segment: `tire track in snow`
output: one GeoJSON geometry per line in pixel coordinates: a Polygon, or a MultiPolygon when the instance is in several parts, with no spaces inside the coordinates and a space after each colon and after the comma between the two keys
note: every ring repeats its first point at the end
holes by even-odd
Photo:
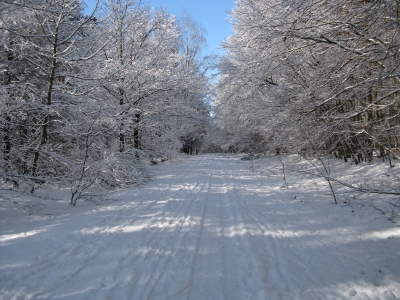
{"type": "MultiPolygon", "coordinates": [[[[156,247],[162,245],[166,249],[171,249],[170,253],[164,257],[162,256],[155,258],[155,254],[148,252],[147,260],[157,259],[151,268],[151,271],[146,282],[144,287],[139,292],[134,284],[133,284],[129,294],[129,298],[148,299],[153,298],[155,291],[162,280],[166,275],[165,273],[172,257],[173,257],[180,253],[172,253],[178,246],[182,247],[184,241],[189,233],[185,233],[183,236],[179,236],[183,228],[187,223],[187,219],[194,203],[199,201],[198,196],[205,193],[207,187],[207,183],[196,181],[194,185],[189,183],[179,190],[179,195],[185,200],[181,200],[182,204],[178,209],[173,209],[174,213],[172,217],[169,217],[173,220],[179,220],[179,222],[171,223],[160,230],[152,230],[151,236],[148,241],[143,243],[148,248],[156,247]]],[[[158,218],[158,220],[164,217],[167,209],[167,203],[164,207],[163,213],[158,218]]],[[[133,258],[132,263],[141,264],[146,261],[138,262],[133,258]]],[[[187,174],[180,176],[185,179],[187,174]]],[[[201,161],[199,160],[195,165],[199,165],[201,161]]],[[[210,178],[206,177],[207,182],[210,178]]]]}
{"type": "Polygon", "coordinates": [[[244,276],[240,280],[240,284],[244,286],[238,289],[241,294],[241,296],[235,299],[264,299],[266,294],[265,287],[265,280],[264,275],[259,272],[256,268],[258,265],[265,266],[261,269],[265,269],[269,268],[265,264],[264,260],[257,257],[254,252],[255,251],[254,246],[250,238],[249,230],[246,227],[245,219],[240,211],[239,206],[240,199],[236,193],[234,192],[236,188],[232,182],[230,177],[227,176],[230,188],[229,193],[227,196],[230,203],[229,208],[229,213],[233,219],[230,235],[234,238],[237,247],[236,254],[237,258],[235,262],[238,261],[238,272],[244,276]]]}
{"type": "MultiPolygon", "coordinates": [[[[308,271],[309,265],[299,253],[309,253],[300,241],[302,237],[297,234],[296,229],[298,224],[292,222],[301,218],[301,213],[304,213],[303,206],[294,206],[291,214],[287,215],[283,212],[278,215],[272,213],[268,210],[279,211],[283,199],[292,199],[293,195],[288,189],[275,189],[281,183],[269,181],[270,187],[268,188],[263,184],[264,176],[262,176],[261,184],[254,173],[249,172],[254,178],[254,189],[245,189],[242,191],[247,194],[249,200],[245,200],[240,203],[242,212],[250,218],[256,227],[260,235],[264,237],[261,250],[271,254],[269,257],[275,257],[272,260],[274,268],[274,273],[278,276],[277,281],[281,284],[283,278],[284,285],[279,289],[287,294],[284,298],[291,299],[297,299],[302,297],[299,294],[300,290],[294,287],[301,287],[306,282],[318,282],[322,284],[321,279],[308,271]],[[273,196],[282,200],[274,200],[266,198],[259,193],[253,190],[261,191],[275,190],[273,196]],[[301,274],[303,276],[292,276],[292,273],[301,274]],[[298,215],[294,215],[299,208],[298,215]],[[264,205],[268,202],[268,208],[264,205]],[[249,206],[250,201],[254,204],[249,206]],[[266,219],[266,213],[269,219],[266,219]]],[[[315,256],[311,255],[308,260],[314,262],[315,256]]],[[[309,237],[315,240],[319,238],[313,235],[309,237]]],[[[321,295],[315,295],[316,299],[321,295]]],[[[281,174],[277,176],[281,178],[281,174]]]]}
{"type": "Polygon", "coordinates": [[[208,176],[208,187],[206,195],[204,202],[204,205],[201,217],[200,224],[200,228],[198,234],[195,248],[188,281],[187,287],[189,290],[187,299],[190,299],[191,294],[193,293],[192,288],[195,273],[197,264],[198,262],[198,256],[203,235],[204,228],[204,224],[207,210],[209,199],[211,188],[213,172],[214,172],[214,166],[215,162],[213,158],[212,163],[212,167],[208,176]]]}
{"type": "MultiPolygon", "coordinates": [[[[223,293],[224,298],[225,300],[229,299],[233,299],[234,298],[228,296],[227,293],[228,289],[227,276],[227,259],[226,254],[228,250],[227,246],[226,245],[226,239],[225,235],[227,234],[225,229],[227,226],[225,220],[224,210],[223,208],[226,204],[224,200],[223,201],[223,197],[219,196],[218,202],[219,212],[219,225],[220,229],[219,230],[221,250],[222,272],[221,279],[222,283],[221,286],[223,293]]],[[[227,189],[225,185],[220,192],[224,191],[226,192],[221,194],[226,194],[227,189]]]]}
{"type": "MultiPolygon", "coordinates": [[[[142,226],[142,231],[151,231],[151,235],[143,234],[141,241],[136,240],[125,248],[127,258],[125,257],[119,261],[120,268],[115,271],[114,277],[118,277],[121,268],[124,270],[136,265],[140,265],[144,263],[152,263],[152,256],[158,256],[156,263],[152,267],[149,277],[146,282],[145,287],[138,291],[136,287],[136,282],[144,278],[135,276],[130,276],[129,284],[129,288],[127,292],[127,298],[137,297],[137,294],[140,293],[140,299],[147,299],[151,297],[158,283],[169,263],[172,254],[166,254],[167,260],[159,258],[165,254],[165,252],[152,254],[152,249],[161,243],[168,245],[167,239],[157,239],[157,237],[166,237],[172,227],[173,229],[172,234],[176,237],[179,233],[186,222],[188,211],[193,204],[193,199],[189,198],[188,201],[167,200],[167,203],[163,205],[162,211],[155,215],[142,226]],[[142,257],[141,255],[132,253],[136,246],[144,245],[147,250],[146,256],[142,257]],[[173,217],[169,217],[170,220],[166,226],[161,226],[166,218],[165,213],[170,209],[172,204],[172,210],[177,210],[173,217]],[[149,289],[150,291],[148,296],[144,296],[149,289]],[[178,223],[172,221],[178,219],[178,223]],[[183,203],[183,205],[178,206],[176,205],[183,203]],[[181,217],[183,211],[184,218],[181,217]]],[[[174,198],[185,198],[187,192],[198,188],[200,183],[196,182],[193,186],[191,183],[186,183],[177,191],[178,197],[174,198]]],[[[165,202],[165,196],[164,194],[166,190],[175,190],[171,184],[166,187],[161,188],[158,194],[158,202],[165,202]]],[[[188,170],[180,176],[185,179],[191,171],[188,170]]],[[[195,161],[194,168],[200,164],[200,161],[195,161]]],[[[110,291],[109,298],[113,299],[112,295],[114,291],[110,291]]],[[[143,213],[147,213],[152,207],[148,207],[143,213]]],[[[174,248],[175,238],[172,240],[172,249],[174,248]]],[[[121,289],[126,288],[119,283],[121,289]]],[[[121,283],[126,285],[126,282],[121,283]]]]}
{"type": "MultiPolygon", "coordinates": [[[[238,219],[232,207],[229,195],[232,188],[226,175],[223,175],[223,184],[220,188],[219,199],[219,216],[221,255],[222,266],[221,283],[221,287],[224,299],[228,300],[237,299],[245,299],[242,287],[243,283],[243,279],[239,275],[241,274],[242,268],[238,262],[244,260],[242,251],[240,251],[239,247],[244,244],[241,238],[235,234],[236,229],[238,226],[238,219]]],[[[224,169],[221,173],[225,173],[224,169]]]]}
{"type": "MultiPolygon", "coordinates": [[[[166,204],[163,202],[162,211],[148,219],[145,223],[141,225],[142,230],[147,231],[152,234],[142,234],[139,241],[136,239],[124,247],[123,252],[123,258],[119,260],[119,267],[114,272],[112,278],[116,283],[116,287],[110,290],[108,294],[112,300],[116,290],[118,290],[117,294],[121,294],[120,290],[126,285],[126,271],[136,264],[140,264],[144,262],[151,263],[152,249],[161,243],[168,245],[167,239],[158,239],[156,238],[165,236],[171,228],[175,228],[177,224],[172,223],[172,220],[179,216],[185,205],[181,205],[173,218],[169,218],[170,220],[166,226],[158,226],[164,222],[165,214],[168,209],[171,210],[168,204],[177,201],[169,199],[166,204]],[[136,249],[142,245],[149,249],[145,255],[134,254],[136,249]],[[125,277],[120,276],[121,269],[123,272],[125,277]]],[[[135,216],[139,217],[152,211],[153,206],[160,205],[158,204],[165,201],[165,192],[172,189],[172,184],[166,187],[160,188],[156,198],[142,209],[143,213],[136,212],[135,216]]],[[[145,299],[145,290],[154,290],[161,274],[157,279],[157,273],[163,260],[157,259],[157,265],[151,270],[151,274],[144,289],[139,289],[143,291],[141,298],[145,299]],[[154,282],[153,288],[150,288],[153,282],[154,282]]],[[[141,279],[134,275],[129,275],[129,290],[124,297],[131,298],[135,291],[136,282],[141,279]]],[[[178,201],[175,203],[182,203],[190,206],[185,210],[187,211],[192,204],[192,201],[178,201]]],[[[180,226],[173,232],[179,232],[184,224],[186,220],[180,220],[180,226]]],[[[167,261],[164,265],[164,271],[169,261],[170,255],[167,255],[167,261]]],[[[199,184],[197,181],[193,188],[197,188],[199,184]]],[[[172,204],[172,210],[176,210],[176,207],[172,204]]],[[[150,189],[158,184],[150,185],[150,189]]],[[[183,192],[189,189],[185,186],[183,192]]],[[[160,256],[166,253],[157,253],[160,256]]],[[[93,299],[98,298],[94,295],[93,299]]],[[[195,165],[200,164],[197,161],[195,165]]],[[[107,277],[103,280],[107,281],[107,277]]],[[[190,173],[187,170],[186,174],[190,173]]],[[[150,294],[147,298],[151,296],[150,294]]]]}
{"type": "MultiPolygon", "coordinates": [[[[262,228],[262,222],[252,214],[247,204],[247,198],[252,198],[247,195],[248,189],[254,189],[255,179],[250,187],[245,185],[238,188],[233,182],[240,182],[241,178],[236,173],[230,173],[224,176],[229,183],[230,188],[229,192],[231,203],[231,214],[234,218],[233,227],[233,234],[240,251],[239,255],[240,259],[240,265],[248,267],[242,280],[245,286],[240,289],[247,292],[239,298],[262,299],[268,298],[275,299],[289,299],[293,297],[289,278],[284,267],[285,262],[273,237],[264,234],[268,230],[262,228]]],[[[258,197],[257,193],[252,193],[252,196],[258,197]]],[[[244,172],[249,174],[249,171],[244,172]]]]}
{"type": "MultiPolygon", "coordinates": [[[[242,200],[237,202],[243,220],[251,220],[249,221],[245,221],[246,226],[249,233],[249,238],[253,244],[257,249],[258,256],[265,257],[266,261],[265,263],[268,271],[266,279],[268,283],[273,281],[273,286],[279,285],[278,291],[279,299],[290,299],[295,298],[291,289],[289,277],[286,271],[286,261],[282,258],[280,249],[278,249],[276,240],[277,238],[265,233],[269,232],[269,228],[254,215],[247,206],[247,201],[240,197],[242,200]],[[255,225],[259,232],[258,234],[254,229],[250,229],[248,225],[255,225]],[[257,235],[262,237],[257,239],[257,235]],[[287,293],[283,293],[284,290],[287,293]]],[[[235,188],[235,194],[239,193],[235,188]]],[[[292,260],[291,263],[295,263],[292,260]]]]}
{"type": "MultiPolygon", "coordinates": [[[[150,277],[153,280],[149,280],[144,291],[149,290],[148,296],[142,299],[151,299],[154,291],[157,285],[160,280],[164,275],[171,258],[175,254],[171,253],[166,256],[166,260],[162,262],[158,260],[157,264],[153,269],[150,277]],[[161,271],[159,271],[159,265],[163,265],[161,271]],[[154,275],[158,272],[158,275],[154,275]]],[[[185,223],[185,217],[184,220],[180,222],[177,228],[173,230],[171,234],[173,238],[171,244],[171,249],[175,249],[176,245],[175,243],[178,239],[178,235],[181,231],[185,223]]],[[[185,208],[181,207],[177,213],[175,218],[179,219],[178,218],[182,213],[180,212],[184,210],[183,216],[187,216],[190,209],[195,201],[196,200],[192,198],[184,202],[186,203],[185,208]]],[[[171,228],[169,226],[164,228],[158,235],[166,235],[167,231],[171,228]]],[[[157,245],[159,242],[157,240],[157,245]]],[[[182,238],[179,239],[182,240],[182,238]]]]}
{"type": "MultiPolygon", "coordinates": [[[[270,220],[270,222],[265,222],[263,216],[260,217],[256,212],[251,210],[248,206],[246,200],[243,204],[244,208],[248,215],[253,219],[255,224],[259,230],[261,234],[268,238],[269,242],[265,244],[271,245],[273,251],[278,254],[277,260],[279,264],[286,265],[286,263],[283,259],[281,253],[283,253],[281,243],[278,243],[276,240],[283,239],[295,249],[290,252],[290,256],[292,259],[290,262],[293,268],[293,264],[300,265],[300,268],[307,267],[301,263],[301,259],[297,260],[297,259],[293,260],[293,257],[299,257],[295,254],[300,247],[299,244],[293,241],[293,237],[299,237],[294,231],[291,236],[282,232],[283,228],[274,228],[272,224],[274,224],[274,220],[270,220]],[[275,238],[271,235],[272,231],[276,237],[275,238]]],[[[286,268],[283,269],[285,278],[290,278],[286,272],[286,268]]],[[[288,251],[287,246],[284,251],[288,251]]],[[[256,199],[257,195],[254,196],[256,199]]],[[[290,230],[287,231],[291,232],[290,230]]]]}

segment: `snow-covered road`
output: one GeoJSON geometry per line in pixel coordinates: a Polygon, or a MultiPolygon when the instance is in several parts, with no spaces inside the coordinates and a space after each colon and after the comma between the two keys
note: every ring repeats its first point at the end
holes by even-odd
{"type": "Polygon", "coordinates": [[[118,193],[118,201],[96,206],[86,204],[68,208],[57,216],[30,216],[18,217],[20,213],[2,205],[0,236],[0,299],[230,299],[400,299],[400,228],[390,222],[370,216],[352,215],[351,208],[334,205],[323,186],[297,175],[289,190],[282,187],[282,176],[273,170],[280,162],[271,160],[271,166],[264,172],[251,172],[251,162],[241,160],[237,157],[205,155],[189,158],[181,163],[155,166],[155,181],[144,187],[118,193]]]}

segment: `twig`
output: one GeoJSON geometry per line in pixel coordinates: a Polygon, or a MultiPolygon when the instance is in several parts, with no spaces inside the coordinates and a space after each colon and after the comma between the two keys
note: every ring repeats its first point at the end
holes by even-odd
{"type": "Polygon", "coordinates": [[[279,156],[278,154],[278,158],[280,162],[282,165],[283,179],[285,183],[287,189],[288,188],[289,188],[286,180],[285,169],[284,163],[282,161],[279,156]]]}

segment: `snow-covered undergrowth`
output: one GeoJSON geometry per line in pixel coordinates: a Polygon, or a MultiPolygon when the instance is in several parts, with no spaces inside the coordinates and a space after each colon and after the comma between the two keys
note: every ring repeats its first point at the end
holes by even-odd
{"type": "Polygon", "coordinates": [[[400,190],[399,186],[400,178],[400,161],[395,160],[395,164],[390,167],[389,161],[377,158],[371,163],[361,163],[357,165],[351,162],[344,163],[342,160],[325,158],[306,158],[295,155],[286,156],[281,157],[277,156],[272,156],[260,159],[255,159],[251,164],[251,170],[261,174],[265,172],[282,179],[282,187],[295,188],[300,179],[303,183],[306,178],[318,191],[323,193],[334,202],[335,197],[339,205],[348,205],[360,213],[371,213],[375,210],[380,212],[378,215],[391,221],[396,222],[400,214],[400,190]],[[333,192],[330,188],[328,180],[332,183],[333,192]]]}
{"type": "MultiPolygon", "coordinates": [[[[241,161],[239,156],[219,155],[204,155],[185,159],[178,163],[153,166],[155,179],[145,186],[115,193],[112,201],[107,201],[99,205],[87,202],[80,202],[72,208],[61,192],[40,191],[42,198],[33,199],[25,195],[15,195],[0,199],[0,299],[302,299],[400,299],[400,228],[396,219],[370,205],[359,205],[369,202],[383,210],[386,202],[394,200],[394,196],[349,193],[342,187],[334,186],[339,202],[336,206],[325,179],[312,176],[304,172],[310,163],[295,156],[282,157],[288,188],[284,185],[282,163],[275,156],[252,161],[241,161]]],[[[369,187],[399,176],[398,166],[391,168],[385,163],[353,166],[339,161],[330,161],[331,177],[357,184],[365,181],[369,187]]]]}

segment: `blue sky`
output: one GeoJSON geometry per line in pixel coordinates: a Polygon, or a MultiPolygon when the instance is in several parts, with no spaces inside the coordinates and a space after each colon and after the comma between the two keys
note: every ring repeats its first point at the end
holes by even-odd
{"type": "MultiPolygon", "coordinates": [[[[205,28],[207,32],[207,43],[208,45],[204,52],[205,55],[213,53],[218,54],[222,54],[221,50],[219,49],[220,43],[232,33],[231,26],[228,22],[229,16],[227,12],[231,10],[234,6],[234,0],[143,0],[143,2],[149,2],[152,7],[155,7],[160,9],[165,8],[172,14],[179,16],[185,11],[195,20],[205,28]]],[[[85,0],[88,5],[88,10],[92,7],[96,0],[85,0]]]]}

